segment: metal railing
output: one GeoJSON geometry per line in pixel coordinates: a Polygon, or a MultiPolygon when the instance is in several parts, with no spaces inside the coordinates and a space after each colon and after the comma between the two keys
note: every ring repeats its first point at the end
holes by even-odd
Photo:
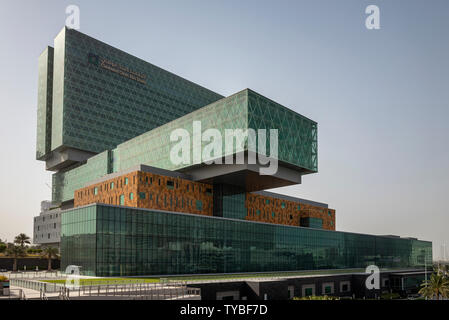
{"type": "MultiPolygon", "coordinates": [[[[47,294],[58,294],[59,299],[67,300],[71,297],[117,297],[129,299],[155,300],[178,299],[190,296],[200,295],[200,289],[187,287],[188,281],[164,281],[157,283],[149,283],[142,279],[111,280],[110,283],[104,284],[104,280],[102,284],[89,284],[83,279],[82,285],[66,285],[66,283],[51,283],[27,279],[10,279],[11,286],[29,289],[39,292],[40,299],[44,300],[48,300],[47,294]]],[[[94,278],[91,282],[95,282],[94,278]]]]}
{"type": "Polygon", "coordinates": [[[28,289],[34,290],[40,292],[48,293],[52,293],[59,292],[63,286],[60,284],[44,282],[34,280],[22,279],[10,279],[10,285],[13,286],[28,289]]]}
{"type": "Polygon", "coordinates": [[[75,287],[70,289],[70,296],[75,297],[95,296],[100,297],[100,296],[107,297],[118,297],[131,299],[150,300],[161,300],[185,298],[186,296],[200,295],[200,289],[187,287],[186,281],[182,282],[156,283],[146,283],[118,284],[96,285],[86,285],[75,287]]]}
{"type": "Polygon", "coordinates": [[[43,300],[48,300],[48,299],[44,291],[42,289],[40,292],[40,299],[43,300]]]}
{"type": "Polygon", "coordinates": [[[0,273],[0,276],[4,276],[10,279],[52,279],[61,278],[65,277],[65,274],[64,274],[59,271],[29,271],[25,272],[4,272],[0,273]]]}

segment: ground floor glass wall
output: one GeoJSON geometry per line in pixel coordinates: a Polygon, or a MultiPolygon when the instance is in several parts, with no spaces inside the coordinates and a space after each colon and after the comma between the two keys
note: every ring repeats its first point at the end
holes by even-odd
{"type": "Polygon", "coordinates": [[[269,224],[237,220],[104,205],[97,204],[65,211],[62,217],[62,268],[70,264],[81,265],[83,273],[101,276],[147,275],[206,273],[258,272],[350,268],[363,268],[373,263],[381,268],[407,268],[424,266],[425,258],[429,264],[432,260],[431,242],[408,239],[367,235],[269,224]],[[96,230],[93,234],[90,228],[83,225],[93,226],[91,221],[95,221],[96,230]]]}

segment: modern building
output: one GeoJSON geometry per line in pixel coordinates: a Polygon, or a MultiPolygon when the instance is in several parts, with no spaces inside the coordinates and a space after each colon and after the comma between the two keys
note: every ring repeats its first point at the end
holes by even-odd
{"type": "Polygon", "coordinates": [[[37,158],[46,162],[47,169],[53,171],[52,201],[61,208],[61,243],[62,269],[71,264],[81,266],[83,274],[106,276],[218,273],[360,268],[373,264],[386,268],[419,268],[432,260],[432,243],[415,239],[341,232],[335,231],[336,211],[323,203],[272,193],[264,190],[301,183],[303,175],[316,173],[318,169],[317,138],[317,123],[249,89],[225,97],[190,82],[74,30],[64,28],[55,39],[54,49],[49,46],[39,58],[39,92],[37,158]],[[182,132],[180,139],[188,142],[176,150],[180,140],[173,139],[173,132],[182,132]],[[277,170],[262,175],[274,164],[277,170]],[[182,162],[175,159],[182,152],[182,162]],[[242,139],[238,132],[247,134],[242,139]]]}
{"type": "Polygon", "coordinates": [[[53,207],[52,201],[41,201],[41,211],[39,216],[34,217],[34,222],[33,243],[38,245],[45,246],[59,247],[60,242],[61,222],[61,209],[58,207],[53,207]]]}

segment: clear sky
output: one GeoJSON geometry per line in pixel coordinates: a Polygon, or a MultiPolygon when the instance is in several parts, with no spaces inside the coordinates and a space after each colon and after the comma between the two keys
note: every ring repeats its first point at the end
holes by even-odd
{"type": "Polygon", "coordinates": [[[337,210],[337,230],[416,237],[434,242],[434,259],[441,256],[444,241],[449,249],[449,213],[447,207],[449,186],[449,1],[354,0],[350,1],[210,1],[49,1],[0,1],[0,106],[1,110],[0,205],[0,238],[9,240],[22,231],[32,236],[32,217],[39,214],[40,200],[51,199],[51,173],[45,171],[44,163],[35,160],[37,85],[37,57],[47,45],[53,45],[53,39],[65,23],[67,5],[76,4],[80,7],[81,32],[85,33],[226,96],[246,88],[250,88],[318,122],[319,126],[319,173],[304,177],[302,185],[275,190],[291,195],[328,203],[337,210]],[[365,26],[365,9],[370,3],[380,7],[380,30],[368,30],[365,26]]]}

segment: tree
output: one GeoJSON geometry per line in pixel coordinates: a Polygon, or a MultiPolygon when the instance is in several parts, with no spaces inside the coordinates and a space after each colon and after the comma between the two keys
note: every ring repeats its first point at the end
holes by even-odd
{"type": "Polygon", "coordinates": [[[440,296],[448,298],[449,296],[449,279],[439,270],[430,276],[430,280],[424,281],[421,285],[422,288],[420,289],[419,293],[425,297],[431,299],[435,297],[438,301],[440,298],[440,296]]]}
{"type": "Polygon", "coordinates": [[[0,239],[0,253],[4,253],[6,250],[7,246],[5,242],[0,239]]]}
{"type": "Polygon", "coordinates": [[[26,254],[24,247],[16,245],[10,245],[6,250],[6,255],[14,258],[13,267],[13,271],[17,271],[17,260],[19,257],[23,257],[27,255],[26,254]]]}
{"type": "Polygon", "coordinates": [[[22,233],[15,237],[14,243],[15,243],[21,246],[22,248],[25,247],[26,244],[30,244],[30,237],[23,233],[22,233]]]}
{"type": "Polygon", "coordinates": [[[52,270],[51,265],[52,258],[57,258],[59,253],[59,251],[57,248],[51,247],[47,247],[45,248],[44,248],[41,254],[42,256],[48,260],[48,271],[50,271],[52,270]]]}

